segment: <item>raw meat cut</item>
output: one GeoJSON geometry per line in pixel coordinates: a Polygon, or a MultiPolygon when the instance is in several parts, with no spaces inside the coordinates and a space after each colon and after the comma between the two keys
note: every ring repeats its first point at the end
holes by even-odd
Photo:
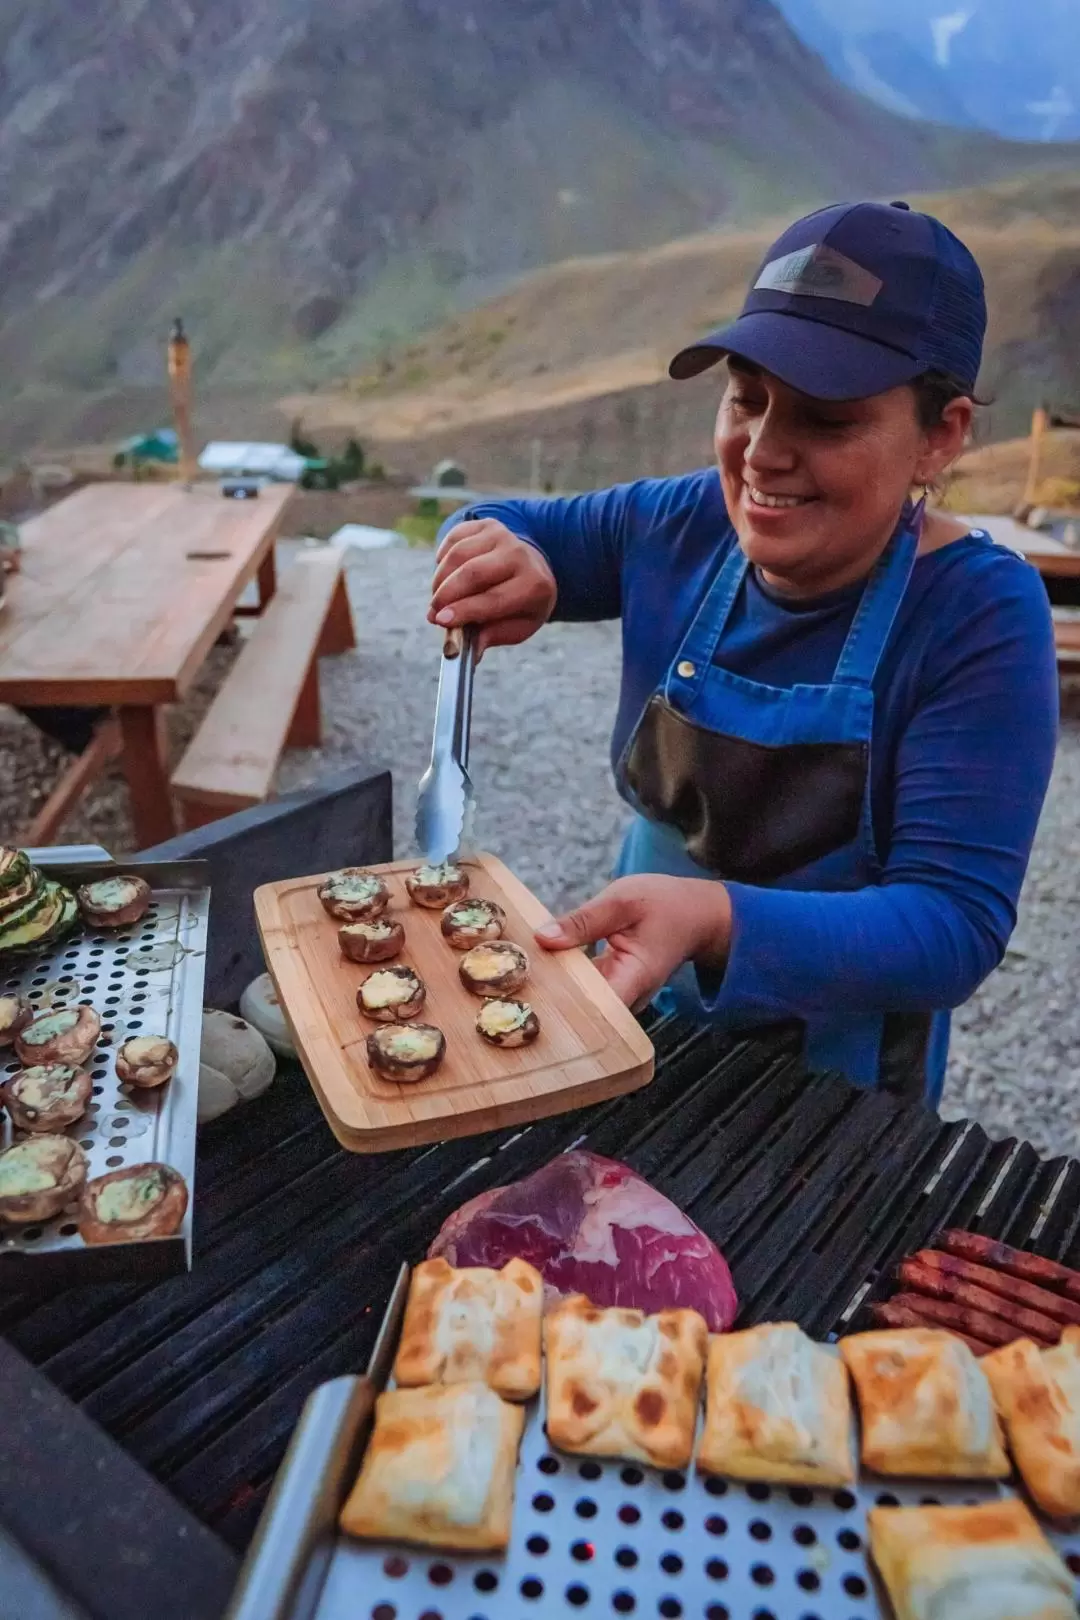
{"type": "Polygon", "coordinates": [[[583,1293],[597,1306],[627,1306],[649,1311],[679,1307],[696,1308],[713,1331],[727,1331],[736,1316],[738,1302],[728,1266],[713,1242],[677,1207],[625,1165],[584,1150],[570,1150],[521,1181],[480,1194],[448,1218],[430,1248],[429,1257],[443,1256],[451,1265],[500,1267],[516,1255],[540,1270],[548,1291],[560,1295],[583,1293]]]}

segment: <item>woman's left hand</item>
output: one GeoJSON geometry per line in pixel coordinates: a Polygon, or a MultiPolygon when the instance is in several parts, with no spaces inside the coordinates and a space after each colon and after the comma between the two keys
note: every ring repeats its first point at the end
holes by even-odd
{"type": "Polygon", "coordinates": [[[681,965],[689,960],[722,972],[730,945],[732,910],[727,890],[721,882],[642,873],[617,880],[586,904],[536,932],[537,941],[548,950],[564,950],[605,940],[606,948],[596,959],[596,965],[625,1004],[636,1010],[645,1006],[681,965]]]}

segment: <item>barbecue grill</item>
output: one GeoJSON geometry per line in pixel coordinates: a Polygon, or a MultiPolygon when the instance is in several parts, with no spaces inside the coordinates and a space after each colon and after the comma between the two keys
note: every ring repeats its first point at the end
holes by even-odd
{"type": "MultiPolygon", "coordinates": [[[[859,1311],[897,1258],[923,1245],[942,1224],[964,1225],[1076,1265],[1080,1257],[1080,1166],[1063,1159],[1042,1163],[1030,1145],[990,1141],[978,1125],[946,1122],[882,1093],[859,1092],[837,1076],[807,1076],[794,1028],[732,1038],[668,1019],[652,1025],[658,1078],[640,1093],[518,1130],[363,1160],[338,1149],[299,1070],[287,1070],[265,1097],[206,1129],[200,1139],[194,1272],[150,1287],[113,1286],[12,1296],[0,1303],[0,1330],[14,1347],[233,1548],[248,1542],[304,1400],[318,1383],[365,1366],[401,1261],[419,1257],[447,1213],[484,1188],[518,1178],[573,1144],[624,1159],[689,1213],[726,1252],[741,1297],[743,1323],[791,1317],[818,1338],[861,1324],[859,1311]]],[[[0,1460],[0,1521],[25,1489],[17,1455],[0,1460]]]]}
{"type": "MultiPolygon", "coordinates": [[[[285,1066],[267,1094],[200,1131],[193,1272],[149,1285],[115,1284],[64,1290],[42,1277],[1,1299],[0,1368],[0,1522],[74,1602],[79,1620],[218,1620],[305,1399],[319,1383],[364,1368],[402,1261],[419,1259],[443,1219],[471,1195],[527,1174],[573,1144],[628,1162],[682,1208],[721,1246],[732,1267],[745,1323],[788,1317],[819,1338],[865,1323],[865,1304],[887,1288],[893,1263],[949,1224],[983,1232],[1076,1266],[1080,1263],[1080,1163],[1041,1160],[1029,1144],[990,1141],[977,1124],[948,1123],[885,1092],[860,1092],[836,1076],[806,1074],[795,1027],[731,1037],[671,1019],[649,1023],[657,1060],[657,1079],[637,1093],[528,1127],[362,1159],[339,1149],[299,1068],[285,1066]]],[[[315,833],[318,808],[307,794],[293,807],[273,806],[234,819],[257,854],[259,882],[288,870],[333,865],[341,839],[315,833]],[[276,817],[284,827],[279,854],[271,847],[276,817]]],[[[236,892],[251,874],[247,850],[228,853],[221,824],[148,854],[176,859],[205,853],[236,892]]],[[[253,943],[236,937],[239,908],[224,906],[228,937],[211,935],[209,998],[221,1003],[253,943]]],[[[389,857],[386,811],[366,860],[389,857]]],[[[334,812],[353,841],[356,823],[340,787],[334,812]]],[[[388,778],[370,778],[363,789],[388,794],[388,778]]]]}

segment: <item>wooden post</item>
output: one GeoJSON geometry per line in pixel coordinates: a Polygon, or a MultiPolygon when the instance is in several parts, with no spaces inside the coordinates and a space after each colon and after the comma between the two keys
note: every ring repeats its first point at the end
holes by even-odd
{"type": "Polygon", "coordinates": [[[1029,514],[1036,504],[1043,437],[1048,424],[1048,414],[1045,406],[1040,405],[1033,411],[1029,448],[1029,461],[1027,479],[1022,500],[1022,504],[1029,514]]]}
{"type": "Polygon", "coordinates": [[[191,366],[190,347],[181,319],[177,318],[173,324],[168,347],[168,371],[173,412],[179,444],[179,475],[182,482],[190,485],[198,475],[191,414],[191,366]]]}

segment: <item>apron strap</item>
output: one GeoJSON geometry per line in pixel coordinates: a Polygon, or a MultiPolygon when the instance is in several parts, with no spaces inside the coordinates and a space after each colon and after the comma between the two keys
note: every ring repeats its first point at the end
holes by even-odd
{"type": "Polygon", "coordinates": [[[876,564],[864,591],[840,656],[834,678],[837,684],[870,688],[887,644],[915,564],[922,529],[925,501],[921,500],[916,507],[906,509],[899,526],[876,564]]]}
{"type": "MultiPolygon", "coordinates": [[[[906,508],[898,528],[875,565],[863,593],[837,665],[834,679],[837,684],[871,687],[906,590],[917,554],[926,502],[920,501],[917,506],[906,508]]],[[[692,698],[706,679],[750,563],[736,541],[707,591],[679,648],[677,666],[668,670],[663,687],[664,696],[671,701],[673,677],[684,700],[692,698]],[[679,672],[689,666],[694,673],[687,675],[679,672]]]]}
{"type": "Polygon", "coordinates": [[[679,648],[676,667],[668,669],[663,688],[664,695],[670,702],[673,674],[677,679],[680,694],[686,699],[695,694],[707,677],[720,640],[745,577],[749,564],[732,530],[732,548],[705,595],[679,648]],[[694,673],[688,677],[678,673],[689,664],[694,673]]]}

